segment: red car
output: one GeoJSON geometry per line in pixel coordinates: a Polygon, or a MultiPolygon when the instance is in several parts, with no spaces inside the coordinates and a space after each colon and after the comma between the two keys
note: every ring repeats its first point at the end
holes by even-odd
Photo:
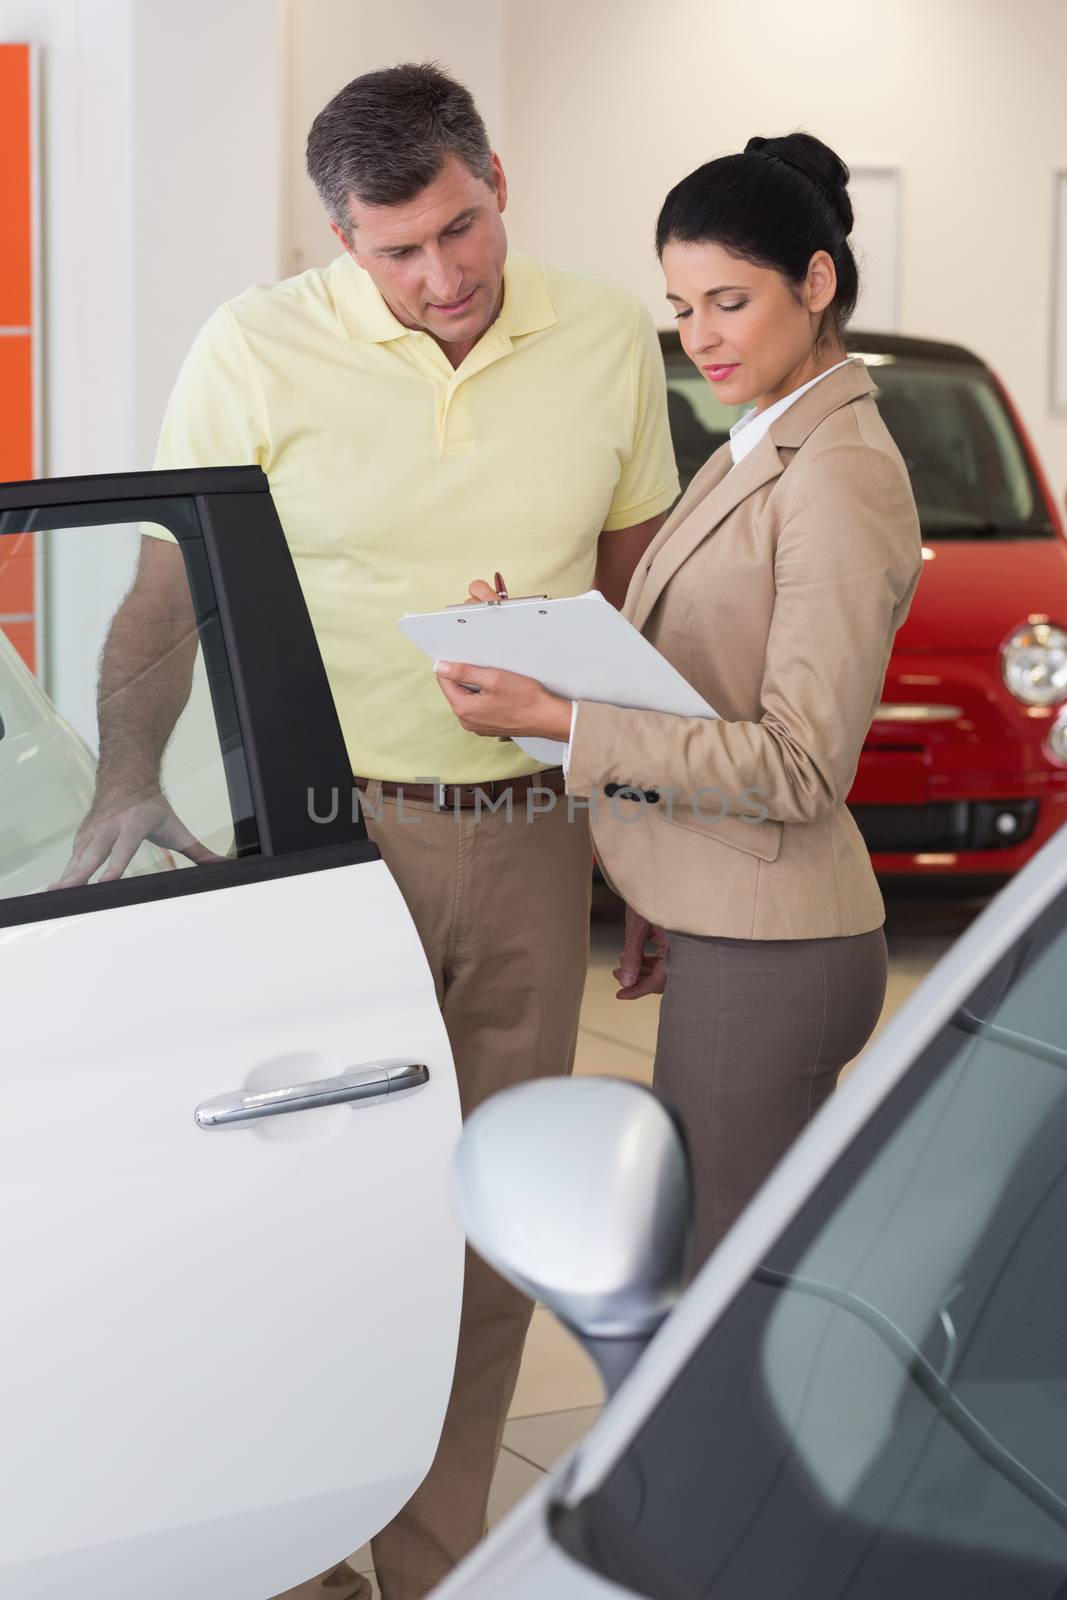
{"type": "MultiPolygon", "coordinates": [[[[851,333],[848,348],[867,362],[877,386],[876,401],[909,469],[921,520],[925,568],[908,619],[896,639],[878,712],[863,750],[849,802],[880,874],[1006,876],[1016,871],[1067,818],[1067,546],[1058,509],[1018,414],[999,380],[979,358],[959,346],[884,334],[851,333]]],[[[683,487],[742,412],[725,406],[684,354],[674,331],[660,334],[667,372],[670,419],[683,487]]]]}

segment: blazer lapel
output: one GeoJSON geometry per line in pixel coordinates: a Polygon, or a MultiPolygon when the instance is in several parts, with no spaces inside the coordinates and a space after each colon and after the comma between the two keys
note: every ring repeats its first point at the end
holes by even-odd
{"type": "Polygon", "coordinates": [[[622,613],[641,630],[671,577],[742,501],[783,472],[785,464],[778,447],[794,452],[823,419],[842,406],[876,389],[861,359],[854,359],[816,384],[783,412],[742,462],[734,468],[728,443],[715,453],[691,485],[702,490],[695,499],[681,502],[648,549],[639,569],[644,575],[641,583],[634,579],[622,613]]]}
{"type": "Polygon", "coordinates": [[[732,459],[728,444],[717,449],[696,475],[644,553],[631,581],[621,614],[632,620],[651,567],[660,551],[673,536],[676,530],[689,520],[731,469],[732,459]]]}
{"type": "Polygon", "coordinates": [[[819,423],[842,406],[874,392],[876,388],[861,357],[855,357],[817,383],[790,406],[771,425],[769,433],[776,445],[794,449],[799,447],[819,423]]]}
{"type": "Polygon", "coordinates": [[[667,583],[684,562],[740,503],[762,485],[780,474],[784,466],[768,432],[740,464],[727,470],[675,528],[653,557],[639,594],[635,596],[632,613],[626,608],[629,619],[638,630],[643,627],[667,583]]]}

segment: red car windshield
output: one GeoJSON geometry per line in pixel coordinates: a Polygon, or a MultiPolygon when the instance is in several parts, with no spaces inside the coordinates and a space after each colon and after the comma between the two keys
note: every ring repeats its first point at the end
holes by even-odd
{"type": "MultiPolygon", "coordinates": [[[[867,356],[880,412],[908,467],[925,540],[1051,537],[1055,533],[1015,427],[989,377],[980,365],[881,355],[867,356]]],[[[745,408],[724,406],[684,355],[666,352],[669,418],[683,488],[711,453],[723,443],[745,408]]]]}

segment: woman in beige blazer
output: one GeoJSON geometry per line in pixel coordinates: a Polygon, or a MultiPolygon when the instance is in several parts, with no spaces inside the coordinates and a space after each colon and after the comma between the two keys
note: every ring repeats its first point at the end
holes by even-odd
{"type": "Polygon", "coordinates": [[[823,143],[799,133],[750,143],[743,154],[710,161],[670,191],[658,221],[657,246],[685,350],[725,403],[754,406],[700,471],[639,564],[623,612],[714,706],[721,720],[694,719],[583,702],[575,707],[520,676],[438,663],[441,685],[465,727],[482,734],[536,734],[569,740],[568,792],[593,801],[595,847],[605,873],[631,909],[622,992],[635,996],[664,987],[662,961],[641,956],[651,934],[669,948],[654,1084],[678,1110],[688,1137],[695,1181],[695,1265],[702,1261],[870,1036],[880,1013],[886,983],[884,908],[866,848],[845,803],[882,686],[894,634],[905,617],[922,566],[918,520],[905,466],[878,412],[863,361],[846,357],[841,334],[858,296],[846,167],[823,143]]]}

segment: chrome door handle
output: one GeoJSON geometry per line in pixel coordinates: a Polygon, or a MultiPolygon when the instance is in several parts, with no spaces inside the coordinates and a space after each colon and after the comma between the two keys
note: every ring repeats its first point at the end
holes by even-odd
{"type": "Polygon", "coordinates": [[[266,1117],[346,1103],[375,1104],[397,1094],[420,1088],[429,1081],[427,1065],[401,1060],[388,1060],[358,1068],[334,1077],[262,1092],[238,1091],[200,1103],[195,1112],[197,1125],[205,1130],[235,1126],[266,1117]]]}

